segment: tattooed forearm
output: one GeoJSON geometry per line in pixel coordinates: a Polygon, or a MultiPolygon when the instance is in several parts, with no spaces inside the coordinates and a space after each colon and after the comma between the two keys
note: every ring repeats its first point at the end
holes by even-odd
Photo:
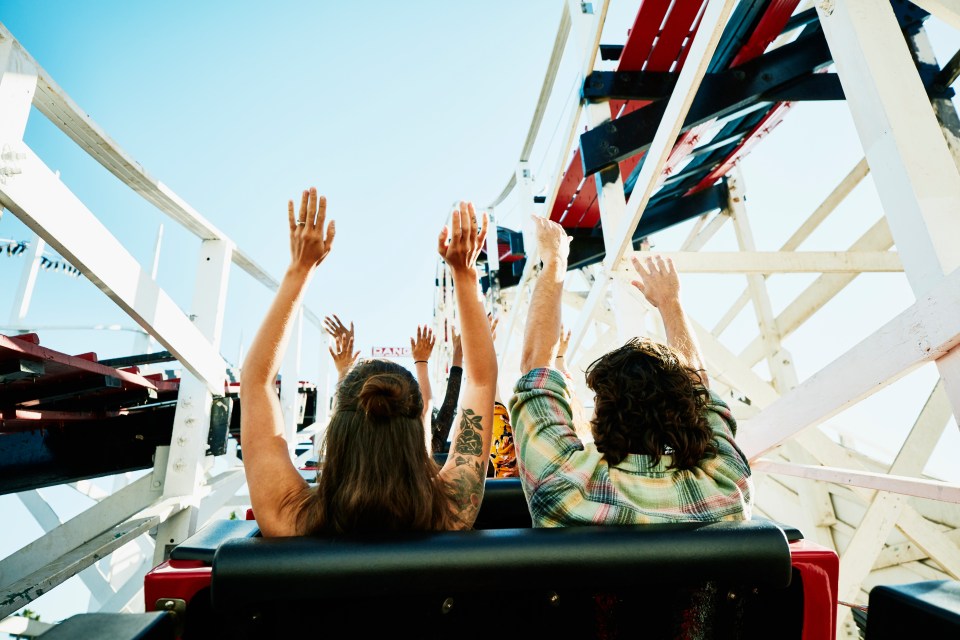
{"type": "Polygon", "coordinates": [[[453,449],[455,453],[464,455],[479,456],[483,455],[482,417],[470,409],[464,408],[462,411],[462,416],[460,426],[453,449]]]}
{"type": "Polygon", "coordinates": [[[456,474],[451,478],[452,500],[457,517],[468,526],[472,526],[482,501],[485,485],[482,464],[474,459],[473,465],[459,467],[456,474]]]}

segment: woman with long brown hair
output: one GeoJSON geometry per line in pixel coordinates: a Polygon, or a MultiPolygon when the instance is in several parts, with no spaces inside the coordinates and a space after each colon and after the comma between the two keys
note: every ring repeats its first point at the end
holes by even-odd
{"type": "Polygon", "coordinates": [[[423,402],[416,379],[404,368],[390,361],[372,360],[358,363],[338,386],[336,407],[327,429],[325,462],[315,488],[308,485],[294,467],[283,436],[282,415],[274,384],[295,315],[314,270],[328,255],[336,232],[333,220],[326,226],[326,199],[313,188],[303,192],[298,217],[292,201],[287,204],[292,260],[244,363],[241,376],[243,458],[253,510],[263,536],[357,533],[390,530],[470,529],[480,508],[490,447],[497,363],[487,320],[478,291],[475,261],[484,244],[488,223],[485,215],[479,224],[472,204],[462,202],[453,213],[451,225],[441,231],[437,248],[452,273],[461,327],[466,378],[460,420],[446,464],[438,470],[427,451],[422,420],[423,402]]]}

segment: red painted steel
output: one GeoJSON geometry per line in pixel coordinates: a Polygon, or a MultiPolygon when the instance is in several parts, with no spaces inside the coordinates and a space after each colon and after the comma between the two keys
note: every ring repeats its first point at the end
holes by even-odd
{"type": "Polygon", "coordinates": [[[804,597],[802,640],[833,640],[836,636],[838,597],[839,559],[835,551],[806,540],[801,540],[790,544],[792,564],[801,577],[804,597]]]}
{"type": "Polygon", "coordinates": [[[737,66],[762,55],[770,44],[781,34],[789,19],[799,3],[799,0],[771,0],[769,6],[751,34],[750,38],[730,64],[731,68],[737,66]]]}
{"type": "MultiPolygon", "coordinates": [[[[652,2],[646,1],[641,6],[617,67],[617,71],[635,71],[642,70],[667,72],[679,67],[676,63],[685,56],[700,19],[706,0],[695,0],[684,2],[675,2],[667,14],[669,3],[659,0],[652,2]]],[[[596,178],[590,176],[576,197],[563,221],[564,226],[570,228],[593,228],[598,224],[600,217],[598,195],[596,189],[596,178]]],[[[611,116],[615,119],[649,105],[650,101],[626,101],[612,100],[610,104],[611,116]]],[[[643,158],[643,154],[638,154],[620,163],[620,175],[625,179],[629,176],[643,158]]],[[[579,152],[573,160],[579,161],[579,152]]],[[[579,170],[582,178],[582,165],[579,170]]]]}
{"type": "MultiPolygon", "coordinates": [[[[618,71],[678,71],[686,60],[692,40],[701,21],[705,2],[701,0],[671,2],[667,0],[646,0],[641,4],[618,64],[618,71]]],[[[599,222],[599,207],[594,176],[584,182],[580,154],[577,150],[558,188],[558,194],[550,218],[569,228],[594,228],[599,222]]],[[[729,66],[736,66],[763,54],[766,49],[780,34],[800,0],[772,0],[746,43],[729,66]]],[[[694,192],[711,186],[721,177],[763,137],[781,121],[786,110],[782,106],[773,110],[714,171],[689,192],[694,192]]],[[[669,175],[697,145],[702,134],[713,126],[712,121],[680,135],[665,167],[664,176],[669,175]]],[[[647,101],[627,101],[611,100],[611,114],[615,119],[648,105],[647,101]]],[[[621,174],[626,181],[645,155],[638,154],[620,163],[621,174]]]]}
{"type": "Polygon", "coordinates": [[[767,136],[774,128],[780,124],[791,107],[793,103],[785,102],[780,103],[765,116],[743,140],[729,156],[695,186],[688,191],[686,195],[708,188],[724,175],[763,138],[767,136]]]}

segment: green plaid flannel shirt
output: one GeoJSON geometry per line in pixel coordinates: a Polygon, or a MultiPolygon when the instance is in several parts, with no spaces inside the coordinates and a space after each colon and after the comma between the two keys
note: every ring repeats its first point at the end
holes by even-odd
{"type": "Polygon", "coordinates": [[[736,423],[727,405],[711,390],[711,403],[704,409],[718,446],[718,456],[703,460],[693,469],[667,470],[671,458],[664,455],[656,466],[647,455],[630,454],[617,465],[610,466],[592,443],[584,444],[575,434],[570,404],[571,394],[565,377],[556,369],[542,368],[526,373],[517,383],[510,407],[521,480],[535,527],[551,527],[584,524],[636,524],[693,521],[750,520],[752,503],[752,483],[748,461],[735,442],[736,423]]]}

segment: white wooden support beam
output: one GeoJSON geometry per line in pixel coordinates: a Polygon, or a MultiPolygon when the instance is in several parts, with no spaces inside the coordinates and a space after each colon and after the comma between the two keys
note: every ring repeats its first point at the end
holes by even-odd
{"type": "Polygon", "coordinates": [[[8,617],[0,620],[0,633],[5,633],[18,638],[36,638],[57,625],[30,619],[22,616],[17,615],[8,617]]]}
{"type": "Polygon", "coordinates": [[[0,184],[0,202],[78,269],[105,294],[141,326],[148,331],[188,369],[212,388],[222,392],[225,364],[218,352],[192,323],[169,296],[149,275],[121,244],[66,186],[62,184],[32,151],[24,147],[26,158],[21,162],[22,174],[8,177],[5,184],[0,184]]]}
{"type": "Polygon", "coordinates": [[[897,523],[897,527],[927,553],[928,557],[937,563],[955,580],[960,580],[960,549],[929,522],[913,509],[904,509],[897,523]]]}
{"type": "Polygon", "coordinates": [[[691,234],[684,242],[681,246],[680,252],[692,252],[699,251],[708,241],[714,237],[717,233],[729,219],[729,214],[725,209],[717,212],[707,225],[696,234],[691,234]]]}
{"type": "MultiPolygon", "coordinates": [[[[112,140],[96,122],[77,105],[21,46],[7,29],[0,22],[0,43],[9,41],[16,52],[16,67],[26,75],[34,74],[36,90],[32,95],[34,106],[90,156],[160,210],[202,240],[226,239],[226,235],[221,232],[164,184],[156,179],[112,140]]],[[[274,292],[280,284],[249,256],[239,250],[235,250],[232,257],[236,265],[274,292]]],[[[18,139],[22,136],[22,126],[29,111],[29,106],[22,117],[0,110],[0,131],[5,124],[13,130],[20,128],[18,139]]],[[[322,329],[322,319],[311,310],[305,309],[306,317],[317,327],[322,329]]],[[[5,136],[0,134],[0,143],[5,136]]]]}
{"type": "Polygon", "coordinates": [[[751,420],[742,425],[737,437],[742,449],[750,459],[755,459],[808,427],[818,424],[896,380],[921,364],[943,357],[960,342],[960,270],[957,270],[910,307],[751,420]]]}
{"type": "Polygon", "coordinates": [[[20,580],[73,549],[79,544],[95,537],[110,527],[138,513],[160,497],[161,486],[152,473],[143,477],[62,524],[0,561],[0,585],[8,585],[20,580]]]}
{"type": "Polygon", "coordinates": [[[627,251],[631,250],[633,233],[639,223],[647,204],[662,176],[663,169],[672,151],[684,121],[722,35],[724,28],[736,2],[735,0],[708,0],[696,34],[689,48],[687,57],[665,109],[662,119],[652,142],[646,154],[621,225],[617,228],[608,241],[605,233],[606,261],[610,268],[617,268],[627,251]]]}
{"type": "MultiPolygon", "coordinates": [[[[841,559],[841,599],[852,599],[857,597],[862,584],[869,574],[904,508],[905,501],[902,496],[885,493],[877,493],[873,497],[859,525],[841,559]]],[[[889,470],[889,474],[920,474],[950,416],[950,407],[945,394],[942,380],[935,387],[900,451],[889,470]]]]}
{"type": "MultiPolygon", "coordinates": [[[[859,272],[845,274],[835,273],[825,274],[821,276],[799,294],[776,318],[777,325],[782,337],[789,336],[795,331],[808,319],[855,279],[859,272]]],[[[883,251],[892,246],[893,242],[886,220],[881,218],[850,247],[849,253],[876,251],[883,251]]],[[[751,342],[739,356],[751,367],[764,357],[762,343],[759,338],[751,342]]]]}
{"type": "Polygon", "coordinates": [[[909,281],[916,294],[921,294],[960,265],[960,256],[955,239],[960,237],[960,178],[894,13],[888,0],[835,0],[830,3],[819,3],[817,10],[859,136],[909,281]]]}
{"type": "MultiPolygon", "coordinates": [[[[780,252],[795,251],[836,208],[863,179],[869,172],[869,167],[865,158],[860,160],[857,164],[807,219],[801,225],[781,247],[780,252]]],[[[715,326],[713,330],[714,335],[720,335],[746,305],[750,298],[749,290],[745,290],[715,326]]]]}
{"type": "Polygon", "coordinates": [[[14,326],[21,325],[28,312],[39,271],[43,251],[46,245],[42,238],[35,234],[33,239],[24,257],[25,261],[22,268],[21,275],[13,305],[11,305],[10,324],[14,326]]]}
{"type": "MultiPolygon", "coordinates": [[[[754,307],[758,328],[768,362],[774,385],[781,394],[796,386],[797,378],[792,366],[782,364],[793,360],[787,353],[781,354],[780,334],[775,319],[763,276],[756,273],[747,274],[748,289],[754,307]]],[[[745,201],[745,188],[740,168],[734,168],[728,179],[728,207],[734,227],[740,252],[753,252],[757,250],[747,216],[745,201]]]]}
{"type": "Polygon", "coordinates": [[[36,91],[39,69],[32,59],[6,30],[0,30],[0,148],[6,152],[17,151],[22,139],[30,113],[31,105],[36,91]]]}
{"type": "MultiPolygon", "coordinates": [[[[931,290],[948,274],[960,267],[960,249],[955,241],[960,235],[960,175],[890,4],[887,0],[837,0],[832,6],[818,5],[818,13],[867,159],[911,287],[918,297],[931,290]]],[[[960,423],[960,355],[960,350],[937,362],[956,415],[960,423]]],[[[956,3],[935,2],[935,13],[956,16],[956,3]]]]}
{"type": "MultiPolygon", "coordinates": [[[[791,354],[781,345],[781,338],[774,316],[764,277],[760,274],[747,274],[748,294],[752,302],[774,387],[782,394],[796,386],[798,381],[791,354]]],[[[830,526],[837,521],[826,486],[821,482],[811,482],[798,496],[800,504],[801,523],[809,538],[829,548],[835,548],[830,526]]],[[[739,167],[735,167],[728,178],[728,209],[733,224],[740,252],[751,252],[757,250],[747,215],[745,185],[739,167]]],[[[790,442],[787,446],[787,453],[795,464],[811,461],[809,455],[798,443],[790,442]]]]}
{"type": "MultiPolygon", "coordinates": [[[[154,245],[153,258],[151,265],[150,276],[155,282],[158,276],[163,234],[164,230],[163,224],[159,224],[157,233],[154,245]]],[[[147,333],[143,333],[135,336],[133,344],[133,354],[144,354],[150,352],[153,341],[152,337],[147,333]]]]}
{"type": "MultiPolygon", "coordinates": [[[[213,399],[212,390],[220,397],[224,392],[226,366],[220,370],[218,381],[206,381],[189,374],[182,375],[163,485],[163,497],[196,496],[204,476],[204,467],[213,399]]],[[[219,349],[233,247],[231,242],[224,240],[205,240],[201,246],[193,297],[191,305],[193,322],[212,349],[219,349]]],[[[194,504],[176,513],[158,528],[154,559],[156,564],[163,560],[170,549],[194,533],[198,524],[198,506],[194,504]]]]}
{"type": "Polygon", "coordinates": [[[135,518],[110,528],[103,533],[84,543],[57,559],[53,565],[44,567],[14,583],[0,589],[0,619],[25,606],[37,598],[113,551],[145,533],[159,522],[159,516],[135,518]]]}
{"type": "Polygon", "coordinates": [[[903,476],[813,465],[790,463],[761,458],[752,464],[753,468],[768,473],[779,474],[865,488],[938,501],[960,504],[960,485],[951,483],[903,476]]]}
{"type": "MultiPolygon", "coordinates": [[[[821,273],[858,274],[868,272],[881,272],[894,273],[904,271],[898,253],[886,251],[837,252],[829,251],[805,252],[764,252],[752,250],[735,252],[658,252],[658,254],[672,259],[681,273],[730,273],[754,275],[793,273],[821,273]]],[[[623,277],[632,277],[632,268],[625,261],[616,272],[623,277]]],[[[642,252],[627,254],[641,256],[642,252]]]]}
{"type": "Polygon", "coordinates": [[[911,0],[912,3],[939,18],[956,29],[960,30],[960,0],[911,0]]]}
{"type": "Polygon", "coordinates": [[[572,329],[567,353],[575,356],[588,330],[594,322],[597,311],[602,308],[610,281],[609,277],[601,276],[595,280],[581,311],[578,315],[576,323],[572,329]]]}
{"type": "MultiPolygon", "coordinates": [[[[29,490],[17,494],[17,496],[46,534],[63,525],[59,517],[37,490],[29,490]]],[[[79,577],[90,592],[93,599],[97,602],[104,602],[113,595],[113,591],[108,583],[94,565],[80,572],[79,577]]],[[[0,574],[0,585],[4,584],[3,574],[0,574]]]]}
{"type": "Polygon", "coordinates": [[[870,171],[866,158],[861,159],[781,247],[780,251],[795,251],[846,198],[862,181],[870,171]]]}

